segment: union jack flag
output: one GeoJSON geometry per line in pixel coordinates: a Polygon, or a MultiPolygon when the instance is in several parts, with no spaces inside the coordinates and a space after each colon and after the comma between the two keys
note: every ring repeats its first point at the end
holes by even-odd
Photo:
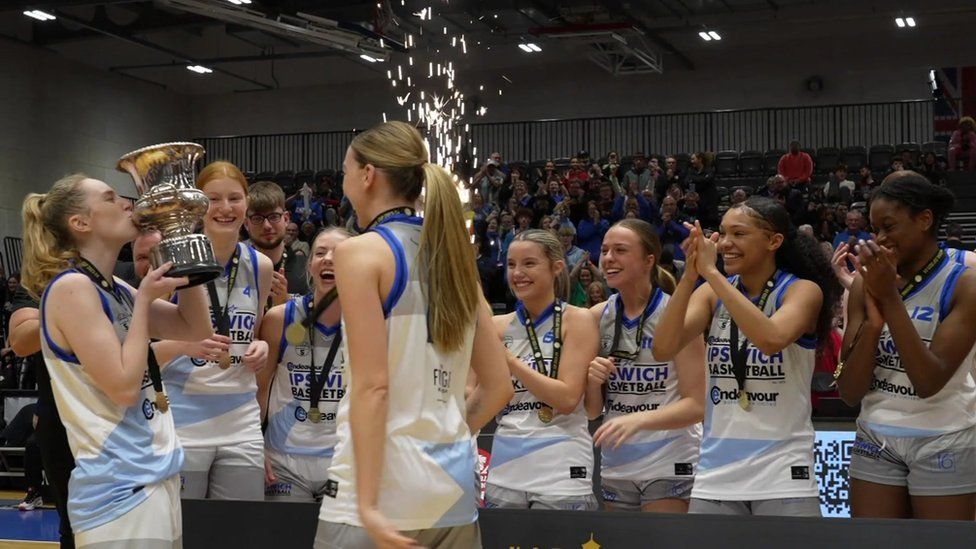
{"type": "Polygon", "coordinates": [[[976,116],[976,67],[952,67],[936,69],[935,76],[939,86],[943,93],[942,99],[936,102],[933,110],[935,139],[948,142],[952,133],[958,126],[958,119],[964,116],[976,116]]]}

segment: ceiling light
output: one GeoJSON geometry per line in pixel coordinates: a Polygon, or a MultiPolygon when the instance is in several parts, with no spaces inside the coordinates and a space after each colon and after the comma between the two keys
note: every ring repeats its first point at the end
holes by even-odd
{"type": "Polygon", "coordinates": [[[364,60],[371,63],[375,63],[379,60],[367,54],[361,54],[360,57],[364,60]]]}
{"type": "Polygon", "coordinates": [[[526,44],[523,43],[518,45],[518,47],[527,53],[532,53],[533,50],[526,44]]]}
{"type": "Polygon", "coordinates": [[[701,31],[697,34],[705,41],[711,41],[712,39],[708,32],[702,31],[701,31]]]}
{"type": "Polygon", "coordinates": [[[906,25],[905,21],[902,17],[898,17],[895,19],[896,25],[900,28],[904,28],[906,25]]]}
{"type": "Polygon", "coordinates": [[[914,18],[912,17],[907,17],[905,20],[908,26],[913,28],[916,27],[916,22],[914,18]]]}
{"type": "Polygon", "coordinates": [[[709,31],[708,34],[711,38],[717,41],[722,39],[720,35],[715,31],[709,31]]]}
{"type": "Polygon", "coordinates": [[[186,68],[191,71],[200,74],[208,74],[213,72],[213,70],[209,68],[199,65],[188,65],[186,68]]]}
{"type": "Polygon", "coordinates": [[[541,52],[541,47],[540,47],[534,43],[528,43],[527,45],[530,49],[531,51],[536,52],[541,52]]]}
{"type": "Polygon", "coordinates": [[[53,15],[40,10],[32,10],[30,11],[24,11],[23,14],[27,16],[35,19],[41,21],[49,21],[54,20],[57,18],[53,15]]]}

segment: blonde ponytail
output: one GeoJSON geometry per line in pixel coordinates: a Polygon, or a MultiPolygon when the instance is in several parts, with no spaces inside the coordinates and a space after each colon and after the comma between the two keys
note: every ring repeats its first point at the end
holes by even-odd
{"type": "Polygon", "coordinates": [[[467,328],[475,317],[479,302],[478,275],[475,258],[465,223],[459,195],[450,175],[440,166],[426,162],[423,167],[426,192],[424,211],[424,221],[420,241],[420,261],[427,269],[428,294],[431,336],[435,346],[442,350],[456,350],[462,346],[467,328]]]}
{"type": "Polygon", "coordinates": [[[84,191],[80,187],[80,183],[88,177],[82,174],[72,174],[56,182],[47,194],[29,194],[24,201],[22,209],[23,223],[23,261],[21,275],[21,283],[32,297],[39,299],[48,283],[58,274],[69,266],[70,261],[78,256],[67,224],[68,216],[86,212],[84,191]]]}
{"type": "Polygon", "coordinates": [[[655,257],[655,268],[652,277],[652,282],[653,286],[660,288],[664,293],[673,294],[676,288],[677,282],[672,274],[657,264],[659,257],[655,257]]]}
{"type": "Polygon", "coordinates": [[[474,255],[466,229],[459,196],[450,174],[442,168],[428,162],[429,155],[422,137],[416,128],[404,122],[391,121],[376,126],[357,135],[349,145],[359,166],[371,165],[385,174],[393,194],[409,203],[415,202],[426,185],[423,227],[421,233],[419,256],[420,265],[424,266],[421,275],[426,283],[430,318],[430,333],[433,344],[439,351],[456,351],[463,345],[465,335],[474,322],[480,299],[478,274],[474,255]]]}

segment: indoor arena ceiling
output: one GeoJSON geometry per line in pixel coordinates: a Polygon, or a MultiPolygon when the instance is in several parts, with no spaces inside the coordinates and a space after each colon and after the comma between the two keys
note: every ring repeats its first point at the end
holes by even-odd
{"type": "Polygon", "coordinates": [[[425,36],[423,43],[435,56],[458,37],[464,37],[466,53],[457,64],[483,71],[525,70],[544,65],[576,65],[582,74],[622,78],[637,73],[700,70],[701,60],[721,48],[730,55],[745,44],[789,47],[791,37],[821,35],[827,41],[838,24],[863,28],[865,35],[895,35],[895,17],[914,17],[921,28],[970,21],[965,30],[971,29],[976,7],[972,0],[949,0],[937,2],[774,0],[258,0],[6,0],[0,4],[0,36],[52,50],[62,56],[181,93],[200,94],[266,90],[376,80],[385,77],[392,63],[404,62],[412,50],[408,35],[425,36]],[[55,17],[43,22],[23,14],[37,9],[55,17]],[[196,64],[214,72],[202,75],[185,69],[196,64]],[[519,44],[535,44],[539,52],[518,49],[519,44]],[[423,14],[431,6],[434,17],[423,14]],[[710,35],[722,40],[703,40],[710,35]]]}

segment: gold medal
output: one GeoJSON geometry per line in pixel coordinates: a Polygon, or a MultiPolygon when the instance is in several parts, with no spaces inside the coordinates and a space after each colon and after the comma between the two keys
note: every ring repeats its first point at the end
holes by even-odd
{"type": "Polygon", "coordinates": [[[229,354],[225,354],[221,356],[218,362],[219,369],[225,370],[229,368],[231,364],[231,358],[229,354]]]}
{"type": "Polygon", "coordinates": [[[538,416],[540,421],[546,424],[550,423],[554,417],[554,412],[552,408],[546,405],[542,405],[544,406],[538,410],[538,416]]]}
{"type": "Polygon", "coordinates": [[[288,343],[294,346],[297,346],[303,343],[307,337],[307,330],[298,322],[293,322],[285,329],[285,337],[288,343]]]}
{"type": "Polygon", "coordinates": [[[319,423],[322,418],[322,414],[320,410],[316,407],[310,407],[308,412],[308,416],[309,420],[313,423],[319,423]]]}
{"type": "Polygon", "coordinates": [[[740,395],[738,400],[740,408],[741,408],[745,411],[750,411],[751,404],[745,391],[740,391],[740,395]]]}
{"type": "Polygon", "coordinates": [[[165,413],[169,410],[169,400],[167,395],[162,391],[160,391],[155,393],[155,401],[156,407],[160,412],[165,413]]]}

